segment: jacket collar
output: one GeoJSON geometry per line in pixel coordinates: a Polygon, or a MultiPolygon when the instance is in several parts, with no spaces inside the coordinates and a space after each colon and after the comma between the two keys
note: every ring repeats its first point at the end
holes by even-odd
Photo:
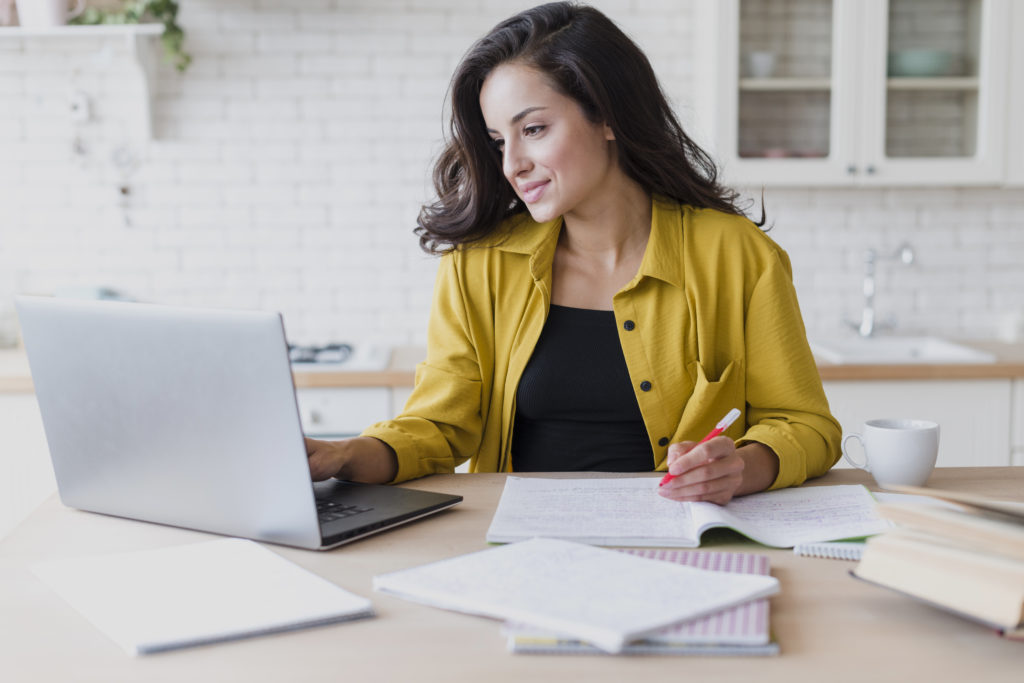
{"type": "MultiPolygon", "coordinates": [[[[630,284],[638,283],[643,277],[655,277],[679,288],[683,288],[683,209],[677,202],[661,196],[655,195],[652,201],[652,217],[651,232],[644,256],[635,279],[630,284]]],[[[495,247],[504,251],[529,255],[531,259],[531,270],[536,278],[542,277],[545,270],[549,271],[562,222],[561,218],[542,223],[536,223],[525,213],[510,222],[504,237],[495,247]]]]}

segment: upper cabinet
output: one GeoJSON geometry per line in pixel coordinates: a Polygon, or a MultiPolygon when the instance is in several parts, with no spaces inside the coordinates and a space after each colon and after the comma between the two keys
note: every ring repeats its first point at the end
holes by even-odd
{"type": "Polygon", "coordinates": [[[697,17],[698,91],[700,125],[730,184],[857,185],[1000,184],[1006,175],[1006,133],[1010,2],[1006,0],[699,0],[697,17]]]}
{"type": "MultiPolygon", "coordinates": [[[[1007,184],[1018,187],[1024,187],[1024,123],[1024,61],[1024,42],[1018,39],[1011,42],[1010,54],[1009,106],[1007,152],[1007,184]]],[[[1017,37],[1024,36],[1024,2],[1012,2],[1011,35],[1017,37]]]]}

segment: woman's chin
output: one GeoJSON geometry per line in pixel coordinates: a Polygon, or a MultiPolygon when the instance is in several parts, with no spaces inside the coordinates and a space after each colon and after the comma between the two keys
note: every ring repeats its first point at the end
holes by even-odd
{"type": "Polygon", "coordinates": [[[532,219],[536,222],[541,223],[551,221],[562,215],[552,208],[539,204],[535,204],[533,205],[527,204],[527,209],[532,219]]]}

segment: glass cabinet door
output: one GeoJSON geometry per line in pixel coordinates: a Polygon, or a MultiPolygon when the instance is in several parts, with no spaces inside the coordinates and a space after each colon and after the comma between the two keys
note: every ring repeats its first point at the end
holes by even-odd
{"type": "Polygon", "coordinates": [[[865,34],[884,36],[884,43],[865,58],[862,77],[863,109],[861,161],[869,182],[909,184],[998,182],[1002,175],[1005,135],[1007,19],[1010,7],[1002,0],[873,0],[865,5],[865,34]]]}
{"type": "MultiPolygon", "coordinates": [[[[848,0],[708,0],[700,4],[719,28],[712,39],[697,33],[700,54],[712,53],[716,81],[702,91],[714,104],[713,114],[706,114],[714,133],[713,149],[728,182],[736,184],[785,183],[844,183],[852,154],[856,77],[840,54],[849,40],[846,33],[855,22],[855,3],[848,0]]],[[[697,25],[705,25],[707,14],[697,16],[697,25]]]]}
{"type": "Polygon", "coordinates": [[[833,55],[833,13],[831,0],[784,0],[777,2],[758,0],[740,0],[739,11],[738,138],[737,153],[743,159],[774,158],[827,158],[832,151],[833,55]]]}
{"type": "Polygon", "coordinates": [[[696,35],[698,55],[708,55],[713,69],[698,69],[698,97],[711,103],[704,117],[713,133],[712,149],[725,170],[725,181],[737,184],[843,185],[860,184],[974,184],[999,182],[1003,176],[1009,0],[700,0],[696,25],[719,26],[712,36],[696,35]],[[713,83],[702,82],[703,71],[714,72],[713,83]]]}
{"type": "Polygon", "coordinates": [[[886,156],[891,158],[938,157],[973,157],[977,151],[977,141],[980,0],[890,0],[888,8],[885,149],[886,156]]]}

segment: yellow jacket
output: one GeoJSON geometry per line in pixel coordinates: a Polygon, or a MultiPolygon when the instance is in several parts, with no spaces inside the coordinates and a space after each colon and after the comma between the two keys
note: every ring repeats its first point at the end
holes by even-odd
{"type": "MultiPolygon", "coordinates": [[[[769,446],[780,459],[779,475],[771,488],[795,485],[826,472],[838,459],[841,428],[831,414],[805,334],[787,254],[748,219],[712,210],[698,210],[656,197],[649,241],[638,274],[614,296],[613,306],[624,355],[654,455],[650,468],[663,470],[669,443],[702,438],[733,406],[744,412],[726,433],[739,442],[756,441],[769,446]]],[[[511,219],[494,244],[456,249],[442,257],[435,286],[426,360],[417,366],[414,390],[400,416],[374,425],[362,433],[388,443],[397,452],[399,467],[395,482],[451,470],[469,458],[471,472],[510,471],[510,449],[517,385],[544,326],[550,302],[552,264],[561,220],[538,224],[524,214],[511,219]]]]}

